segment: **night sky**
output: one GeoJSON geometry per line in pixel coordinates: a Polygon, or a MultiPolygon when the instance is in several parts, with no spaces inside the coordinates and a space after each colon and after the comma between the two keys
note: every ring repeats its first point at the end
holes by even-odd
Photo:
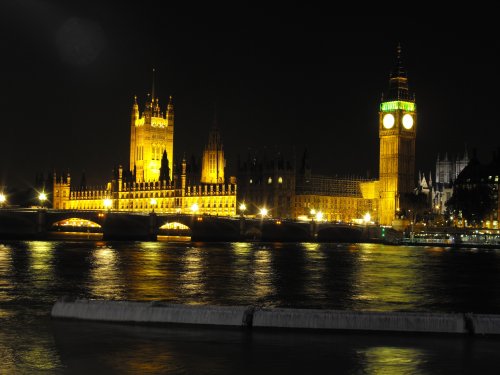
{"type": "Polygon", "coordinates": [[[306,146],[309,151],[313,173],[378,177],[378,107],[394,62],[398,41],[403,47],[402,59],[408,72],[410,90],[416,93],[419,120],[417,133],[416,170],[434,173],[437,153],[455,155],[477,147],[480,161],[488,162],[499,145],[499,41],[491,20],[451,16],[413,19],[395,14],[383,17],[367,16],[345,17],[323,9],[281,7],[241,8],[174,9],[165,2],[147,2],[3,0],[0,4],[0,35],[2,49],[0,91],[1,114],[0,153],[0,185],[17,186],[33,184],[37,173],[69,170],[77,182],[85,169],[89,184],[105,183],[118,163],[128,168],[130,116],[133,96],[137,94],[141,109],[152,84],[152,68],[156,68],[156,91],[163,111],[171,94],[175,99],[175,157],[178,161],[183,154],[200,156],[213,121],[215,103],[230,174],[234,174],[238,156],[245,159],[249,149],[267,150],[268,156],[279,150],[290,156],[294,148],[299,158],[306,146]]]}

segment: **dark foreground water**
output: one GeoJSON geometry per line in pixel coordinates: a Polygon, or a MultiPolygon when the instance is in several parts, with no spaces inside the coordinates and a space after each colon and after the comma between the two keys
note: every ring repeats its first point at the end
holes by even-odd
{"type": "Polygon", "coordinates": [[[229,305],[247,305],[382,311],[416,311],[500,313],[500,250],[457,249],[425,247],[400,247],[369,244],[309,244],[114,242],[34,242],[0,242],[0,373],[131,373],[242,374],[312,373],[361,374],[409,374],[446,373],[497,374],[500,370],[500,338],[431,335],[247,330],[234,328],[215,328],[184,326],[142,326],[51,320],[49,314],[54,300],[64,295],[91,298],[143,300],[165,300],[177,303],[229,305]]]}

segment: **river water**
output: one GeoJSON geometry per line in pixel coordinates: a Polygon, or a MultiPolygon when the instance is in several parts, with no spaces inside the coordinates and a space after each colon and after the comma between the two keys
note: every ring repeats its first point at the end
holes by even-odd
{"type": "Polygon", "coordinates": [[[500,366],[500,338],[491,337],[295,331],[179,326],[147,326],[50,320],[50,310],[57,297],[66,296],[102,299],[161,300],[175,303],[336,309],[366,311],[411,311],[500,313],[500,249],[458,249],[434,247],[388,246],[375,244],[249,243],[132,242],[72,241],[41,241],[3,242],[0,246],[0,373],[165,373],[172,374],[321,373],[325,371],[352,374],[498,373],[500,366]]]}

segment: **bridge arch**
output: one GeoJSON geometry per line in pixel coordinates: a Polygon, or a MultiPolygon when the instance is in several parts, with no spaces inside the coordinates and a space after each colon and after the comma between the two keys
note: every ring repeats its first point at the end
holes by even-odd
{"type": "Polygon", "coordinates": [[[102,225],[94,221],[82,218],[73,217],[71,218],[65,219],[52,223],[52,228],[56,227],[57,228],[62,228],[66,227],[70,228],[95,229],[102,229],[102,225]]]}

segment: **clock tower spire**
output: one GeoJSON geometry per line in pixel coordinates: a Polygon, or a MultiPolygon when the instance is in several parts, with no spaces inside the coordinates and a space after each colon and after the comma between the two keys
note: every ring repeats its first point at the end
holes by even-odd
{"type": "Polygon", "coordinates": [[[403,66],[401,56],[401,47],[398,43],[396,62],[389,79],[389,86],[380,105],[379,118],[380,160],[379,169],[380,191],[379,214],[379,221],[381,225],[391,225],[397,213],[405,208],[406,197],[413,192],[415,181],[415,144],[417,120],[417,115],[415,99],[409,90],[407,74],[403,66]]]}

